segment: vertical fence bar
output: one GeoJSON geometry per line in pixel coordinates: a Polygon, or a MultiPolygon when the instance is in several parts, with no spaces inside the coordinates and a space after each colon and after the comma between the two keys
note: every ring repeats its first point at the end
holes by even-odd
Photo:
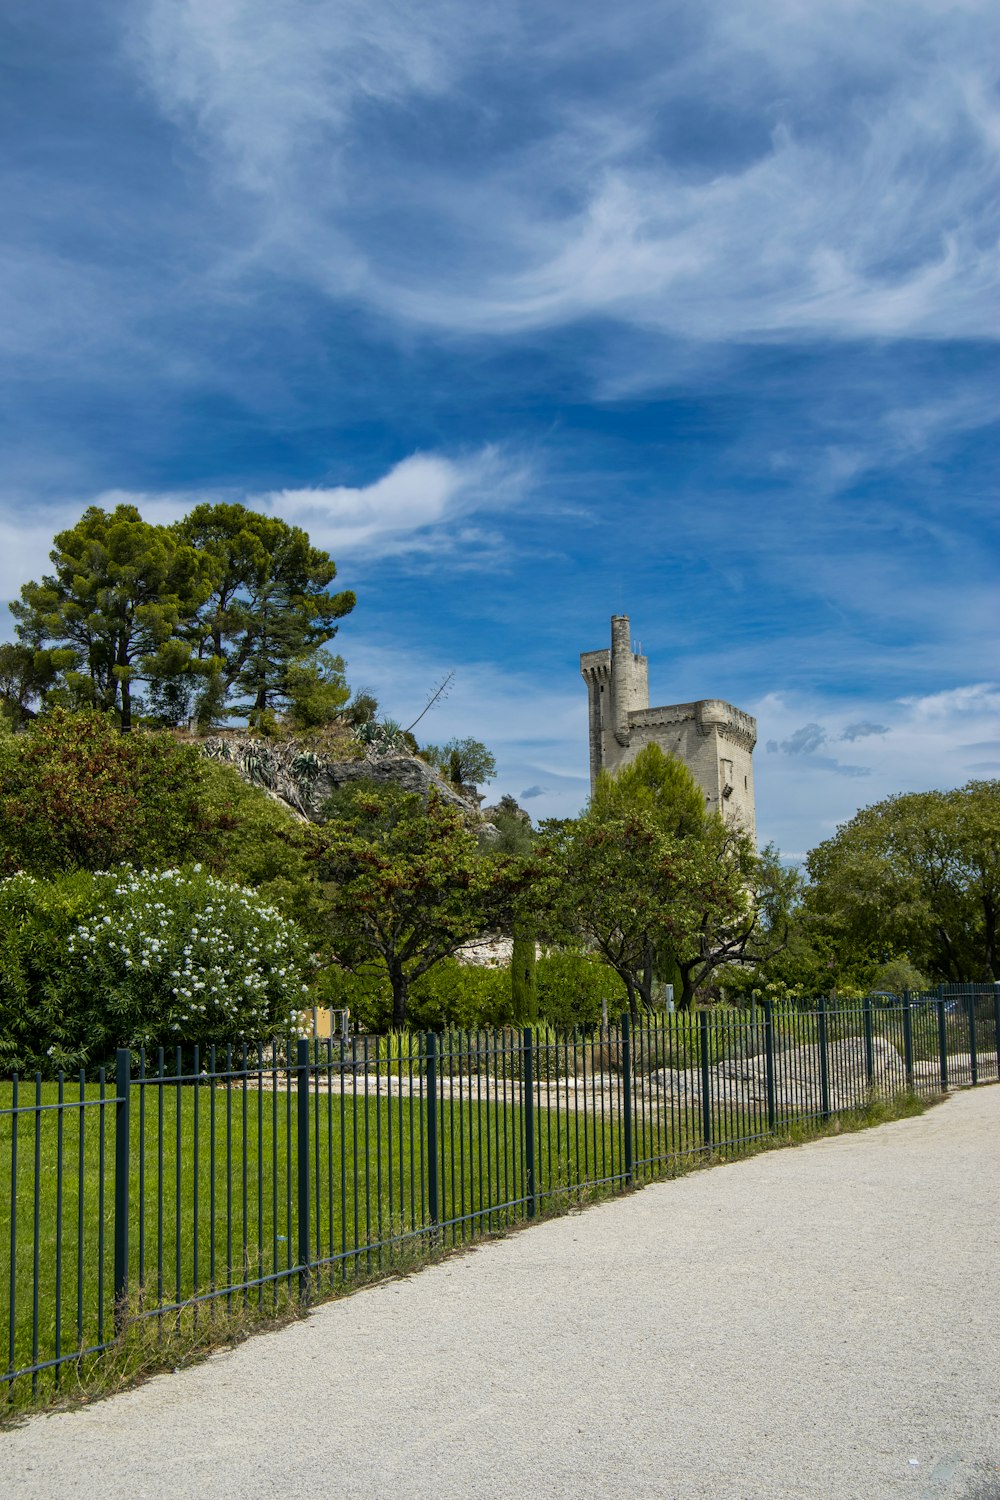
{"type": "MultiPolygon", "coordinates": [[[[17,1245],[18,1138],[19,1114],[18,1100],[19,1084],[18,1073],[14,1072],[12,1080],[10,1223],[9,1296],[8,1320],[9,1326],[8,1351],[8,1368],[11,1372],[15,1368],[17,1281],[17,1245]]],[[[83,1220],[81,1192],[78,1201],[78,1224],[82,1225],[83,1220]]],[[[81,1138],[79,1161],[83,1162],[83,1147],[81,1138]]],[[[83,1109],[80,1112],[81,1132],[82,1138],[83,1109]]],[[[82,1286],[82,1275],[78,1275],[78,1285],[82,1286]]]]}
{"type": "Polygon", "coordinates": [[[763,1001],[764,1016],[766,1093],[768,1129],[773,1132],[776,1128],[777,1116],[776,1103],[773,1001],[769,999],[763,1001]]]}
{"type": "Polygon", "coordinates": [[[624,1135],[623,1141],[624,1171],[624,1181],[629,1184],[633,1182],[634,1162],[632,1103],[632,1049],[629,1014],[625,1012],[621,1019],[621,1077],[623,1085],[623,1096],[622,1100],[624,1135]]]}
{"type": "Polygon", "coordinates": [[[533,1031],[529,1025],[523,1029],[523,1061],[522,1072],[524,1119],[525,1187],[528,1219],[536,1215],[535,1145],[535,1115],[533,1089],[533,1031]]]}
{"type": "Polygon", "coordinates": [[[947,1092],[949,1085],[947,1043],[947,1029],[945,1005],[945,1001],[939,998],[936,1003],[941,1091],[947,1092]]]}
{"type": "Polygon", "coordinates": [[[978,1068],[976,1014],[976,998],[974,992],[970,992],[967,997],[971,1075],[971,1082],[973,1086],[978,1085],[978,1068]]]}
{"type": "Polygon", "coordinates": [[[903,996],[903,1023],[905,1076],[907,1088],[912,1089],[914,1077],[914,1056],[911,994],[908,989],[904,989],[903,996]]]}
{"type": "Polygon", "coordinates": [[[865,998],[863,1002],[863,1015],[866,1081],[870,1091],[874,1086],[874,1057],[873,1034],[873,1017],[872,1002],[870,998],[865,998]]]}
{"type": "Polygon", "coordinates": [[[300,1038],[296,1044],[297,1165],[298,1252],[299,1274],[299,1296],[302,1301],[308,1301],[310,1290],[310,1266],[311,1246],[310,1223],[310,1163],[309,1142],[310,1120],[309,1075],[309,1042],[300,1038]]]}
{"type": "Polygon", "coordinates": [[[993,988],[994,1016],[994,1038],[995,1070],[998,1082],[1000,1079],[1000,983],[994,983],[993,988]]]}
{"type": "Polygon", "coordinates": [[[830,1097],[827,997],[821,996],[818,1003],[818,1023],[821,1105],[821,1118],[826,1122],[831,1116],[830,1097]]]}
{"type": "Polygon", "coordinates": [[[114,1227],[114,1326],[117,1336],[123,1332],[127,1321],[130,1193],[130,1107],[131,1057],[128,1049],[118,1049],[116,1053],[116,1129],[115,1152],[114,1227]]]}
{"type": "Polygon", "coordinates": [[[702,1105],[702,1129],[705,1149],[712,1149],[712,1105],[710,1087],[709,1017],[707,1011],[703,1009],[699,1011],[699,1031],[702,1105]]]}
{"type": "Polygon", "coordinates": [[[431,1032],[426,1035],[426,1114],[428,1178],[428,1213],[431,1224],[436,1230],[439,1223],[438,1169],[438,1120],[436,1035],[431,1032]]]}

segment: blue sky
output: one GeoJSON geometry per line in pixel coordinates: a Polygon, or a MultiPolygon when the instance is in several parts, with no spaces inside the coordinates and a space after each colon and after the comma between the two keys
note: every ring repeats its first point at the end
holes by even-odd
{"type": "Polygon", "coordinates": [[[1000,385],[1000,13],[994,4],[780,0],[764,5],[423,0],[93,0],[7,1],[0,24],[3,223],[0,227],[0,599],[43,571],[52,533],[92,503],[134,498],[150,519],[180,515],[200,498],[240,498],[306,526],[360,600],[337,638],[351,677],[405,723],[450,669],[455,687],[424,722],[428,739],[473,733],[496,751],[498,782],[539,815],[575,813],[587,794],[585,699],[577,653],[606,644],[611,613],[627,612],[650,660],[653,702],[724,696],[758,717],[758,830],[794,859],[862,805],[890,793],[1000,775],[1000,671],[996,658],[1000,385]]]}

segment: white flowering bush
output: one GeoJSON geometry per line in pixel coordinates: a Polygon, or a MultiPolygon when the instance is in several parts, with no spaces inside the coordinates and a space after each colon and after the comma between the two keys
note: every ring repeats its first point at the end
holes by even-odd
{"type": "MultiPolygon", "coordinates": [[[[116,1047],[254,1044],[297,1029],[305,998],[306,948],[296,926],[251,891],[223,883],[198,867],[141,873],[126,866],[116,873],[79,874],[49,883],[21,875],[0,883],[0,949],[6,945],[12,1000],[16,998],[23,1043],[16,1048],[21,1065],[36,1065],[41,1054],[51,1066],[69,1067],[106,1060],[116,1047]]],[[[0,996],[0,1028],[4,1024],[4,996],[0,996]]]]}

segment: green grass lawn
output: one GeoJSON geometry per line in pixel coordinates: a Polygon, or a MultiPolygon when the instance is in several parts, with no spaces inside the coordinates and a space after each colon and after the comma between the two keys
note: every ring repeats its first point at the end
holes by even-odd
{"type": "MultiPolygon", "coordinates": [[[[201,1085],[131,1088],[129,1293],[131,1314],[152,1316],[162,1332],[176,1331],[184,1320],[208,1320],[251,1310],[273,1313],[299,1285],[297,1101],[293,1092],[201,1085]]],[[[438,1113],[438,1231],[432,1226],[426,1104],[419,1099],[366,1097],[363,1076],[354,1092],[309,1095],[309,1256],[313,1289],[319,1295],[404,1265],[432,1251],[508,1227],[527,1215],[523,1110],[498,1096],[441,1102],[438,1113]]],[[[116,1125],[113,1083],[103,1104],[96,1086],[65,1085],[66,1110],[57,1110],[58,1085],[42,1084],[36,1097],[35,1084],[19,1084],[16,1133],[10,1113],[0,1117],[0,1360],[6,1369],[21,1369],[114,1339],[114,1214],[116,1125]],[[11,1192],[15,1137],[17,1192],[11,1192]]],[[[621,1121],[588,1112],[535,1110],[536,1183],[540,1212],[574,1183],[608,1179],[621,1172],[621,1121]]],[[[18,1390],[56,1385],[59,1376],[53,1369],[12,1382],[18,1390]]],[[[0,1111],[12,1105],[11,1085],[0,1085],[0,1111]]]]}

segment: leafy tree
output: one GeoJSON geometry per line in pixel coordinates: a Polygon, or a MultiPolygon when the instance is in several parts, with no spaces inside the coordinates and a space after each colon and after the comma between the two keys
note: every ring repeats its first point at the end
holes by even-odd
{"type": "Polygon", "coordinates": [[[168,528],[145,523],[134,505],[119,505],[112,513],[90,506],[76,526],[57,535],[50,556],[55,572],[22,587],[20,601],[11,604],[21,642],[32,650],[41,668],[59,676],[69,705],[87,704],[118,713],[123,731],[133,727],[133,683],[179,678],[192,667],[192,650],[179,635],[206,599],[212,585],[212,563],[168,528]]]}
{"type": "Polygon", "coordinates": [[[408,989],[413,982],[468,941],[498,925],[522,873],[502,856],[483,855],[457,812],[432,794],[427,800],[391,785],[358,783],[335,798],[331,818],[317,833],[317,861],[324,888],[332,943],[340,964],[355,973],[382,972],[392,989],[392,1024],[398,1028],[406,1022],[408,989]]]}
{"type": "Polygon", "coordinates": [[[700,868],[692,871],[692,850],[664,830],[646,807],[605,817],[587,815],[548,830],[547,838],[561,875],[566,927],[591,945],[623,981],[633,1015],[642,1003],[651,1006],[656,954],[670,943],[675,945],[696,930],[701,914],[690,895],[699,882],[700,868]]]}
{"type": "Polygon", "coordinates": [[[456,785],[476,786],[488,781],[496,774],[496,759],[483,743],[471,737],[449,741],[444,747],[428,745],[421,752],[423,757],[456,785]]]}
{"type": "Polygon", "coordinates": [[[647,809],[665,832],[681,838],[700,833],[705,828],[706,818],[704,795],[687,766],[678,757],[664,753],[659,745],[651,743],[642,748],[633,760],[614,774],[604,769],[600,771],[590,804],[590,812],[597,818],[613,817],[640,808],[647,809]]]}
{"type": "Polygon", "coordinates": [[[826,942],[834,956],[840,974],[852,958],[871,980],[880,965],[904,957],[935,982],[1000,978],[997,923],[1000,918],[1000,781],[971,781],[961,790],[898,795],[863,809],[806,857],[810,884],[806,894],[806,913],[818,941],[826,942]]]}
{"type": "Polygon", "coordinates": [[[199,840],[199,751],[179,744],[170,736],[141,733],[121,737],[106,716],[93,712],[73,714],[57,709],[44,714],[27,732],[15,738],[0,760],[0,873],[21,870],[45,876],[76,868],[105,869],[124,862],[148,866],[192,857],[199,840]]]}
{"type": "Polygon", "coordinates": [[[323,727],[336,719],[351,695],[345,680],[345,664],[342,658],[321,649],[304,658],[289,664],[286,677],[289,721],[294,728],[304,730],[323,727]]]}
{"type": "Polygon", "coordinates": [[[701,889],[694,894],[702,913],[696,928],[668,943],[667,957],[674,963],[681,982],[680,1009],[688,1009],[694,996],[721,966],[737,964],[755,971],[785,950],[789,940],[793,910],[801,882],[797,872],[782,866],[776,850],[769,846],[758,856],[748,835],[715,819],[709,819],[700,841],[702,858],[700,863],[701,889]]]}
{"type": "Polygon", "coordinates": [[[47,688],[51,685],[53,674],[50,663],[45,653],[37,653],[25,645],[14,643],[2,643],[0,647],[0,717],[13,727],[19,727],[35,717],[37,707],[47,688]]]}
{"type": "MultiPolygon", "coordinates": [[[[349,591],[333,594],[328,591],[337,567],[327,553],[311,545],[306,532],[277,518],[261,515],[238,504],[199,504],[176,528],[178,536],[214,561],[214,583],[188,634],[224,698],[234,690],[249,695],[249,702],[233,707],[233,712],[248,712],[253,722],[309,689],[302,674],[309,671],[309,656],[336,635],[336,622],[354,608],[355,595],[349,591]]],[[[329,661],[314,663],[313,691],[329,671],[329,661]]]]}
{"type": "Polygon", "coordinates": [[[565,883],[563,898],[566,924],[591,944],[625,984],[631,1009],[652,1004],[656,978],[680,981],[680,1008],[689,1009],[696,992],[721,964],[759,962],[787,940],[787,924],[782,921],[795,878],[783,871],[772,851],[759,858],[747,833],[705,813],[703,796],[684,764],[650,745],[614,777],[602,773],[585,815],[575,822],[552,826],[549,834],[565,883]]]}
{"type": "Polygon", "coordinates": [[[354,696],[344,711],[343,717],[353,727],[358,728],[376,719],[379,712],[379,704],[377,698],[369,692],[359,691],[354,696]]]}

